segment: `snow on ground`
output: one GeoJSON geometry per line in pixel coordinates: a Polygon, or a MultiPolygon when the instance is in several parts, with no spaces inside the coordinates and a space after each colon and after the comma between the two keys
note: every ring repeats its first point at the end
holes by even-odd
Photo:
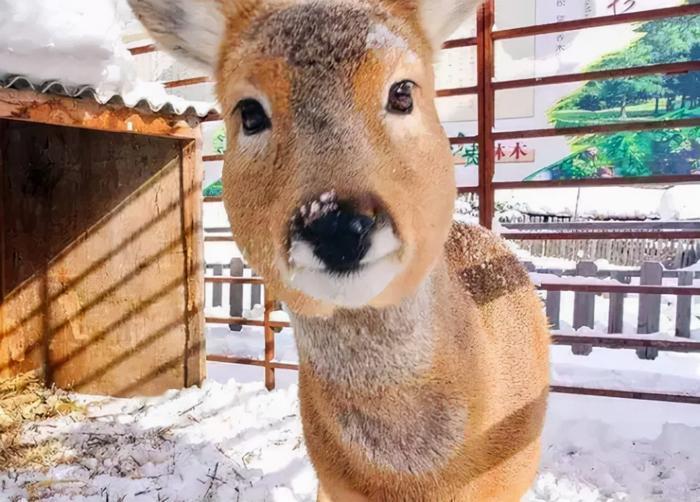
{"type": "MultiPolygon", "coordinates": [[[[125,500],[184,501],[313,502],[316,482],[304,448],[295,385],[268,394],[259,383],[247,384],[208,382],[202,388],[170,392],[158,398],[124,400],[80,397],[89,406],[88,419],[79,422],[65,417],[28,425],[24,436],[29,442],[57,438],[66,446],[68,458],[65,464],[43,471],[0,472],[3,500],[86,501],[125,500]]],[[[700,412],[691,405],[633,402],[614,399],[552,395],[543,440],[543,456],[540,474],[524,502],[700,501],[700,457],[696,454],[700,438],[700,412]]]]}
{"type": "MultiPolygon", "coordinates": [[[[552,379],[554,384],[615,389],[700,395],[700,354],[661,352],[655,360],[643,360],[638,358],[634,350],[620,350],[597,348],[588,356],[576,356],[568,346],[553,346],[550,351],[552,362],[552,379]]],[[[227,327],[208,327],[207,351],[211,354],[259,359],[264,359],[264,336],[262,328],[244,327],[241,332],[230,332],[227,327]]],[[[286,329],[276,335],[276,362],[298,363],[298,356],[291,329],[286,329]]],[[[217,380],[224,381],[233,376],[238,379],[240,368],[223,365],[213,367],[217,380]]],[[[259,381],[263,371],[256,369],[245,376],[247,381],[259,381]]]]}

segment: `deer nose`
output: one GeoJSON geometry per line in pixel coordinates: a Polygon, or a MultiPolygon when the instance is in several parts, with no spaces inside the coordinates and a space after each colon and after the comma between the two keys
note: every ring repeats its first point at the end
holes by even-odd
{"type": "Polygon", "coordinates": [[[375,217],[362,212],[357,202],[349,200],[337,200],[334,194],[330,193],[322,196],[317,200],[302,207],[295,219],[294,230],[294,237],[308,244],[316,258],[321,261],[328,271],[339,273],[349,273],[359,268],[371,245],[371,234],[376,225],[375,217]]]}

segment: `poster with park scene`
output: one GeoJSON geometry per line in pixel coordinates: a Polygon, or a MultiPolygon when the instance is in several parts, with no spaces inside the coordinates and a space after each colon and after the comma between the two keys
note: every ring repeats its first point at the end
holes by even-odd
{"type": "MultiPolygon", "coordinates": [[[[700,174],[700,127],[665,128],[651,130],[590,134],[572,137],[536,138],[496,143],[496,181],[520,181],[687,174],[700,174]]],[[[700,71],[675,74],[643,76],[544,86],[535,89],[534,114],[527,120],[511,120],[497,116],[496,130],[511,130],[576,127],[644,121],[665,121],[700,117],[700,71]]],[[[535,37],[536,51],[533,74],[523,74],[521,62],[496,48],[497,81],[499,66],[514,67],[515,71],[503,79],[563,74],[700,60],[700,16],[687,16],[632,24],[625,24],[535,37]]],[[[537,20],[538,24],[682,5],[699,0],[537,0],[537,20]]],[[[478,148],[474,144],[454,147],[457,178],[460,185],[468,186],[477,184],[478,148]]],[[[454,136],[475,134],[476,125],[464,122],[446,125],[454,136]]],[[[503,93],[499,92],[495,95],[497,105],[503,93]]]]}

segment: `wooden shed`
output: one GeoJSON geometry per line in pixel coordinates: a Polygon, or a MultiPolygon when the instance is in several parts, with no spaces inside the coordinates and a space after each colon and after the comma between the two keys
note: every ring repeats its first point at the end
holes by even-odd
{"type": "Polygon", "coordinates": [[[102,105],[87,92],[76,98],[25,85],[23,90],[6,83],[0,86],[0,378],[39,369],[48,384],[87,393],[121,396],[158,394],[168,389],[199,385],[205,377],[201,203],[200,117],[190,109],[179,115],[169,106],[166,112],[156,112],[144,103],[130,108],[118,99],[102,105]]]}

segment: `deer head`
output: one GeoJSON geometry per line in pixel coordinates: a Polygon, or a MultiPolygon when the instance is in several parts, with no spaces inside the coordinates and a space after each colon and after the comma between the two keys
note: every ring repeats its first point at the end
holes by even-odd
{"type": "Polygon", "coordinates": [[[452,155],[434,105],[433,55],[443,42],[474,9],[479,0],[129,0],[134,11],[155,39],[174,55],[210,71],[216,77],[218,94],[229,135],[223,178],[225,203],[237,243],[253,267],[265,277],[270,291],[296,312],[324,316],[339,308],[382,307],[395,304],[417,289],[441,258],[451,224],[455,189],[452,155]]]}

